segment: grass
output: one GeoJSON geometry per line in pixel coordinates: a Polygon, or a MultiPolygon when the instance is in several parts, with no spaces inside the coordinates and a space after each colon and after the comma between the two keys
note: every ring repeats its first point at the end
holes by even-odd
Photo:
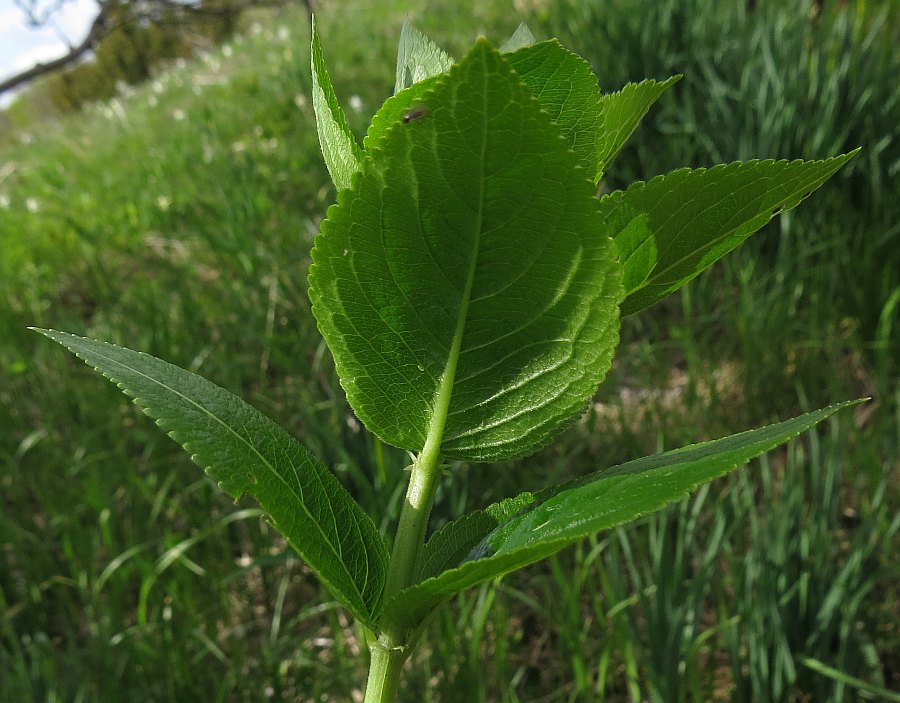
{"type": "MultiPolygon", "coordinates": [[[[434,620],[409,672],[409,700],[438,701],[831,701],[876,699],[900,688],[897,571],[898,324],[897,163],[896,25],[870,10],[834,12],[811,24],[796,6],[763,1],[751,17],[737,3],[625,2],[567,2],[527,4],[525,17],[539,36],[557,35],[592,61],[609,89],[635,78],[686,73],[614,165],[610,187],[676,167],[758,156],[819,158],[862,144],[865,157],[822,192],[668,302],[625,322],[620,359],[588,415],[561,443],[524,462],[497,467],[459,466],[440,489],[434,524],[514,492],[642,454],[733,431],[822,403],[870,393],[877,399],[864,413],[843,418],[641,524],[597,536],[547,563],[463,594],[434,620]]],[[[113,388],[24,328],[49,326],[123,343],[199,371],[279,420],[329,464],[386,531],[396,518],[407,458],[372,439],[351,415],[309,311],[304,281],[312,239],[333,193],[320,157],[309,103],[308,34],[301,11],[253,16],[241,37],[186,66],[172,65],[146,86],[75,119],[37,125],[30,139],[3,147],[0,161],[0,597],[0,701],[258,701],[343,700],[364,674],[361,634],[247,501],[234,505],[113,388]]],[[[356,3],[344,16],[324,5],[320,17],[327,58],[355,129],[360,130],[393,84],[391,61],[405,5],[356,3]]],[[[413,21],[458,55],[479,30],[500,41],[517,23],[496,3],[435,3],[410,9],[413,21]]]]}

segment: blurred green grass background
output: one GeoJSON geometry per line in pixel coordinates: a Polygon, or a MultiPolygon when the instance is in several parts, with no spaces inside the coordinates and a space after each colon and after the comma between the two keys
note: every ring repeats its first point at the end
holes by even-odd
{"type": "MultiPolygon", "coordinates": [[[[887,2],[830,3],[816,16],[804,0],[746,2],[690,0],[319,2],[322,39],[333,80],[357,133],[391,90],[397,38],[405,16],[456,56],[481,32],[498,44],[524,20],[539,38],[555,36],[592,63],[605,91],[645,77],[686,76],[653,110],[606,176],[611,189],[676,168],[752,158],[823,158],[861,146],[862,154],[795,211],[782,216],[733,255],[657,307],[624,321],[617,364],[586,417],[555,446],[527,460],[500,466],[456,466],[438,494],[434,525],[493,500],[644,454],[724,434],[838,400],[870,394],[874,400],[655,517],[593,538],[541,565],[463,594],[434,619],[408,670],[407,701],[879,701],[900,688],[900,580],[897,568],[900,308],[900,51],[896,7],[887,2]]],[[[352,416],[310,313],[305,280],[312,240],[334,194],[320,156],[309,96],[307,17],[299,7],[249,15],[241,34],[194,61],[170,65],[147,84],[80,114],[3,135],[0,158],[0,701],[360,701],[366,656],[361,634],[247,500],[234,504],[114,388],[25,326],[52,327],[124,344],[190,368],[244,397],[283,424],[331,467],[386,532],[391,534],[403,488],[405,455],[372,439],[352,416]]]]}

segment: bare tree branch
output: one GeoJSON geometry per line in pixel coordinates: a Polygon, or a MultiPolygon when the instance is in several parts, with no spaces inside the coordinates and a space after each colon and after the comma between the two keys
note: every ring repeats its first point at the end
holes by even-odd
{"type": "MultiPolygon", "coordinates": [[[[112,32],[121,27],[142,22],[159,23],[162,10],[184,16],[189,15],[193,16],[226,17],[238,15],[251,7],[273,7],[287,5],[293,0],[241,0],[237,2],[214,5],[182,2],[178,0],[144,0],[132,3],[131,11],[126,13],[122,19],[113,20],[111,16],[113,8],[121,9],[123,5],[106,0],[98,0],[99,10],[85,39],[57,59],[37,64],[0,82],[0,95],[25,84],[39,77],[75,64],[112,32]]],[[[68,0],[58,0],[47,10],[39,12],[36,0],[16,0],[16,5],[23,11],[28,25],[35,28],[46,25],[52,17],[68,0]]],[[[312,0],[303,0],[308,14],[312,16],[312,0]]]]}
{"type": "Polygon", "coordinates": [[[22,11],[25,17],[26,24],[32,28],[36,28],[44,26],[54,14],[58,13],[69,0],[57,0],[49,7],[40,12],[38,0],[14,0],[14,4],[22,11]]]}
{"type": "Polygon", "coordinates": [[[36,78],[75,63],[88,52],[103,38],[107,35],[109,31],[106,13],[101,8],[87,35],[81,43],[71,48],[69,52],[57,59],[36,65],[5,80],[0,83],[0,95],[36,78]]]}

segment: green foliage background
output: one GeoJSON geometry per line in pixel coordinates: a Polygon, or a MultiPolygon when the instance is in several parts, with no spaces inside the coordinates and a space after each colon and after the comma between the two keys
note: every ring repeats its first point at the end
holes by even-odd
{"type": "MultiPolygon", "coordinates": [[[[752,14],[742,2],[537,1],[321,4],[319,18],[332,78],[358,135],[393,86],[396,43],[404,16],[459,56],[480,31],[497,43],[525,19],[538,37],[555,36],[591,60],[605,90],[630,80],[682,73],[605,176],[609,189],[676,168],[751,158],[822,158],[860,146],[864,151],[819,192],[673,298],[625,321],[619,360],[585,419],[559,443],[531,459],[488,471],[459,464],[439,493],[434,525],[495,499],[654,451],[720,435],[843,398],[872,394],[875,401],[653,519],[593,538],[547,563],[466,593],[433,622],[411,671],[409,700],[857,700],[860,685],[823,672],[817,661],[875,687],[898,688],[897,496],[898,306],[900,294],[897,28],[875,2],[835,6],[811,20],[805,2],[760,2],[752,14]]],[[[352,622],[320,592],[312,575],[247,503],[234,505],[114,389],[24,327],[56,327],[142,349],[200,373],[242,396],[290,429],[335,471],[383,530],[395,521],[407,457],[367,437],[349,410],[310,314],[306,288],[309,247],[333,192],[319,152],[309,97],[308,27],[301,8],[248,17],[243,34],[187,66],[158,73],[134,94],[88,108],[78,118],[28,124],[0,152],[0,700],[344,700],[348,681],[362,681],[364,646],[352,622]]]]}

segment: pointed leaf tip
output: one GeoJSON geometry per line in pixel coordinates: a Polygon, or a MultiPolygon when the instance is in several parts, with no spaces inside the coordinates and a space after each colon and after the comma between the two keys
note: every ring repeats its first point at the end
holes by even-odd
{"type": "Polygon", "coordinates": [[[545,489],[534,495],[526,493],[450,523],[432,538],[435,544],[425,548],[430,570],[422,574],[426,579],[402,591],[385,604],[385,615],[411,627],[417,626],[434,607],[460,591],[539,561],[587,536],[616,526],[657,510],[758,456],[790,440],[836,413],[864,401],[857,400],[837,404],[776,424],[629,462],[566,484],[545,489]],[[453,566],[449,562],[464,552],[465,556],[453,566]]]}
{"type": "Polygon", "coordinates": [[[342,108],[338,100],[326,68],[315,17],[313,17],[311,32],[311,56],[310,61],[312,77],[312,101],[320,145],[325,162],[335,187],[339,191],[349,186],[352,176],[359,168],[362,152],[356,138],[352,133],[342,108]]]}
{"type": "Polygon", "coordinates": [[[622,316],[635,313],[666,297],[739,245],[778,214],[794,207],[824,183],[854,155],[856,151],[821,161],[752,161],[718,165],[709,169],[680,169],[646,182],[636,182],[624,191],[617,191],[601,198],[600,205],[609,232],[614,236],[625,271],[628,294],[622,306],[622,316]]]}
{"type": "Polygon", "coordinates": [[[433,76],[447,72],[453,64],[452,58],[442,49],[423,33],[412,26],[407,19],[404,23],[398,45],[398,53],[395,83],[395,94],[415,84],[433,76]]]}
{"type": "Polygon", "coordinates": [[[121,388],[136,404],[189,453],[222,488],[236,498],[245,493],[254,497],[293,547],[356,618],[373,628],[380,610],[387,563],[387,548],[374,524],[325,466],[282,428],[236,396],[201,377],[149,355],[113,345],[52,330],[35,329],[65,347],[121,388]]]}

